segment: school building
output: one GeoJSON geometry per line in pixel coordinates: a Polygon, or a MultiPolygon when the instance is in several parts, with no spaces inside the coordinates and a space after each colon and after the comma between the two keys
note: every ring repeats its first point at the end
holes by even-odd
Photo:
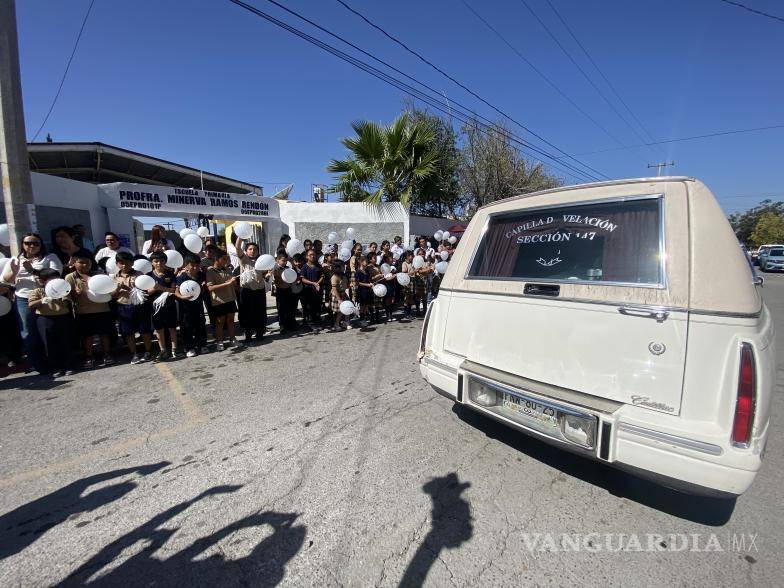
{"type": "MultiPolygon", "coordinates": [[[[355,240],[365,243],[401,236],[407,244],[420,234],[431,235],[437,230],[444,230],[455,224],[454,220],[410,215],[407,208],[398,203],[366,204],[362,203],[296,202],[288,200],[293,185],[266,197],[261,186],[102,143],[32,143],[28,145],[34,204],[30,210],[31,222],[48,246],[52,245],[54,228],[63,225],[84,225],[95,244],[101,244],[106,231],[117,233],[123,243],[138,252],[145,239],[145,225],[153,219],[184,220],[190,227],[200,223],[210,227],[212,233],[220,238],[238,220],[248,221],[254,225],[254,238],[265,252],[273,252],[282,234],[302,240],[308,238],[325,240],[330,232],[337,232],[342,238],[347,227],[355,228],[355,240]]],[[[0,209],[0,222],[4,222],[5,209],[0,209]]],[[[172,240],[178,243],[178,237],[174,233],[172,240]]]]}

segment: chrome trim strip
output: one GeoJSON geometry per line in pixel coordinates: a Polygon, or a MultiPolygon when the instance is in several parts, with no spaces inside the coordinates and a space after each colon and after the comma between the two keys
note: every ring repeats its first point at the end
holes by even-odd
{"type": "MultiPolygon", "coordinates": [[[[502,296],[520,298],[532,298],[538,300],[548,300],[555,303],[560,302],[565,302],[585,304],[592,304],[617,307],[631,306],[627,303],[598,300],[592,300],[575,298],[539,296],[537,295],[531,295],[501,292],[485,292],[473,290],[450,288],[441,288],[439,292],[461,293],[466,294],[490,296],[502,296]]],[[[683,313],[692,312],[696,312],[683,307],[669,306],[634,304],[633,307],[660,312],[679,312],[683,313]]],[[[711,314],[706,312],[705,314],[711,314]]]]}
{"type": "Polygon", "coordinates": [[[692,314],[708,316],[715,316],[731,318],[759,318],[762,313],[762,308],[754,313],[739,313],[724,311],[714,311],[695,309],[688,311],[692,314]]]}
{"type": "Polygon", "coordinates": [[[489,386],[498,390],[515,396],[525,400],[532,400],[560,412],[585,418],[599,418],[594,413],[582,412],[574,408],[541,398],[539,394],[525,390],[520,390],[494,380],[468,372],[467,375],[469,379],[480,381],[489,386]]]}
{"type": "Polygon", "coordinates": [[[499,205],[519,199],[536,196],[560,192],[573,191],[573,190],[613,186],[627,184],[652,183],[661,182],[676,182],[697,181],[696,178],[685,176],[663,176],[659,177],[637,178],[613,180],[583,184],[577,184],[517,195],[489,203],[477,209],[477,212],[489,207],[499,205]]]}
{"type": "Polygon", "coordinates": [[[611,197],[582,201],[566,204],[556,204],[533,207],[529,209],[521,209],[514,211],[501,211],[487,214],[484,224],[463,276],[463,280],[504,281],[539,283],[562,283],[580,285],[595,285],[659,289],[667,289],[668,284],[666,263],[664,193],[653,193],[611,197]],[[659,268],[661,281],[657,283],[644,283],[592,280],[548,279],[542,279],[526,277],[500,277],[474,276],[470,275],[475,259],[485,239],[491,220],[496,217],[510,215],[523,211],[527,214],[558,208],[588,206],[600,204],[611,204],[621,202],[630,202],[654,199],[658,201],[659,215],[659,268]]]}
{"type": "Polygon", "coordinates": [[[442,370],[457,376],[458,372],[458,368],[452,367],[448,365],[438,361],[431,358],[427,356],[424,356],[422,361],[426,364],[442,370]]]}
{"type": "Polygon", "coordinates": [[[642,427],[628,423],[620,422],[617,428],[618,430],[661,442],[670,444],[687,449],[711,455],[718,456],[723,455],[723,449],[719,446],[712,444],[666,433],[642,427]]]}

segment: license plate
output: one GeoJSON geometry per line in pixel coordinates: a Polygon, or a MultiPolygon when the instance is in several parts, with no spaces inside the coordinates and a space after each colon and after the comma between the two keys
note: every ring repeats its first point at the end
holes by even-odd
{"type": "Polygon", "coordinates": [[[517,415],[554,429],[558,429],[558,423],[556,411],[551,407],[538,402],[534,400],[506,393],[502,393],[502,406],[507,409],[517,414],[517,415]]]}

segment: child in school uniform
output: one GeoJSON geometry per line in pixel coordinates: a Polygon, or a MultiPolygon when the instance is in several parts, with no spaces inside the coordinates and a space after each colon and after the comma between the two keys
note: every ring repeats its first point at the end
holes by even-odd
{"type": "MultiPolygon", "coordinates": [[[[328,315],[328,324],[332,323],[334,317],[331,302],[332,295],[331,290],[331,279],[333,270],[334,256],[332,253],[328,252],[323,255],[321,263],[321,269],[323,278],[321,292],[322,293],[321,300],[322,303],[326,308],[328,315]]],[[[315,248],[315,243],[319,243],[317,240],[314,244],[314,250],[315,248]]]]}
{"type": "Polygon", "coordinates": [[[194,357],[201,353],[207,353],[207,335],[203,301],[206,297],[207,288],[205,272],[200,267],[200,259],[196,256],[192,254],[184,256],[184,271],[177,276],[175,295],[177,299],[181,340],[186,353],[186,357],[194,357]],[[180,287],[187,281],[195,281],[202,288],[199,296],[194,300],[185,296],[180,291],[180,287]]]}
{"type": "Polygon", "coordinates": [[[276,254],[276,264],[272,271],[272,275],[275,289],[276,306],[278,315],[278,320],[281,335],[285,335],[295,332],[298,327],[296,320],[296,300],[291,289],[291,285],[282,279],[282,273],[287,267],[288,257],[284,250],[276,254]]]}
{"type": "Polygon", "coordinates": [[[71,286],[71,295],[74,306],[76,329],[82,344],[85,358],[81,369],[91,369],[96,366],[93,356],[93,339],[95,335],[99,337],[103,354],[102,366],[110,366],[115,362],[111,356],[110,337],[114,328],[114,323],[108,302],[98,302],[91,300],[88,294],[88,280],[94,274],[92,255],[87,250],[79,250],[71,256],[74,271],[66,275],[65,279],[71,286]]]}
{"type": "Polygon", "coordinates": [[[347,276],[345,274],[345,267],[343,262],[339,260],[333,263],[330,276],[330,287],[331,297],[330,306],[331,312],[334,316],[334,322],[333,331],[338,331],[342,330],[341,325],[343,324],[345,329],[353,329],[349,321],[349,317],[342,314],[340,310],[340,306],[342,302],[348,299],[349,291],[349,285],[347,276]]]}
{"type": "Polygon", "coordinates": [[[365,269],[369,276],[371,284],[369,307],[371,315],[371,324],[377,324],[381,322],[380,316],[380,312],[383,307],[383,298],[376,296],[372,289],[372,285],[378,283],[383,280],[383,276],[376,265],[377,253],[374,252],[366,254],[367,264],[365,269]]]}
{"type": "Polygon", "coordinates": [[[40,287],[34,289],[29,293],[28,300],[29,307],[36,314],[36,323],[39,334],[43,342],[48,366],[54,378],[71,375],[75,373],[70,369],[71,352],[73,341],[73,326],[72,303],[70,297],[55,299],[48,297],[45,292],[45,286],[49,281],[60,278],[60,272],[53,269],[41,269],[38,274],[38,280],[40,287]]]}
{"type": "Polygon", "coordinates": [[[321,321],[321,290],[323,282],[323,277],[321,268],[318,264],[315,252],[312,248],[306,251],[306,258],[307,262],[302,266],[300,279],[303,285],[303,309],[307,315],[307,319],[313,329],[319,329],[321,321]]]}
{"type": "Polygon", "coordinates": [[[295,282],[291,284],[293,299],[295,314],[300,306],[303,319],[303,326],[308,326],[308,314],[306,310],[307,302],[303,295],[303,291],[304,289],[301,281],[302,269],[305,262],[305,257],[301,254],[297,253],[291,257],[290,263],[297,275],[295,282]]]}
{"type": "Polygon", "coordinates": [[[428,267],[428,263],[426,260],[424,265],[418,269],[414,269],[413,262],[412,260],[412,269],[413,277],[412,281],[413,289],[414,315],[422,317],[427,307],[427,277],[429,272],[428,267]],[[421,315],[419,308],[421,303],[422,307],[421,315]]]}
{"type": "Polygon", "coordinates": [[[412,311],[411,309],[414,297],[414,283],[415,271],[413,267],[413,251],[410,250],[405,252],[403,261],[400,269],[401,273],[408,274],[410,279],[408,285],[401,287],[403,300],[405,307],[405,318],[412,318],[412,311]]]}
{"type": "Polygon", "coordinates": [[[362,253],[362,247],[361,243],[355,243],[352,249],[352,255],[349,260],[348,265],[348,276],[352,299],[356,303],[360,303],[359,296],[359,290],[356,278],[356,274],[360,267],[360,261],[363,256],[362,253]]]}
{"type": "Polygon", "coordinates": [[[126,252],[118,252],[114,258],[118,269],[117,273],[112,276],[118,285],[117,289],[113,295],[117,305],[118,323],[120,334],[124,339],[132,356],[131,363],[138,364],[152,359],[152,323],[151,316],[152,312],[150,302],[131,298],[131,293],[135,286],[135,279],[144,274],[133,269],[134,256],[126,252]],[[142,338],[145,350],[143,357],[138,355],[135,336],[138,332],[142,338]]]}
{"type": "Polygon", "coordinates": [[[386,286],[387,290],[386,295],[382,298],[382,302],[385,313],[386,322],[392,322],[395,303],[397,282],[395,276],[395,269],[393,256],[389,249],[389,242],[385,241],[387,247],[387,251],[381,255],[381,263],[389,266],[389,270],[380,282],[386,286]]]}
{"type": "Polygon", "coordinates": [[[240,274],[239,281],[240,288],[238,296],[239,322],[245,333],[245,339],[244,344],[251,344],[255,332],[257,342],[261,341],[266,329],[266,285],[264,272],[255,269],[255,264],[260,254],[260,249],[257,243],[247,242],[243,247],[242,240],[238,238],[235,246],[237,253],[240,274]]]}
{"type": "Polygon", "coordinates": [[[355,275],[357,294],[357,301],[360,305],[360,313],[362,321],[373,322],[372,309],[373,299],[371,273],[368,269],[368,260],[376,254],[369,254],[359,258],[359,264],[355,275]]]}
{"type": "Polygon", "coordinates": [[[155,331],[159,347],[159,352],[155,360],[157,362],[179,357],[181,353],[178,346],[177,335],[177,314],[176,301],[174,294],[176,287],[176,274],[166,266],[167,259],[165,254],[160,251],[156,251],[151,254],[150,259],[154,270],[148,274],[155,281],[155,285],[147,291],[152,307],[152,324],[155,331]],[[172,347],[171,352],[167,347],[166,336],[168,331],[172,347]]]}
{"type": "Polygon", "coordinates": [[[234,318],[237,310],[236,299],[237,276],[232,276],[232,271],[229,267],[229,254],[225,251],[221,250],[216,253],[216,258],[212,267],[208,269],[206,273],[207,287],[209,291],[212,305],[212,316],[215,321],[215,327],[216,347],[217,351],[222,351],[228,346],[236,344],[234,318]],[[223,341],[224,327],[228,333],[229,338],[228,342],[223,341]]]}

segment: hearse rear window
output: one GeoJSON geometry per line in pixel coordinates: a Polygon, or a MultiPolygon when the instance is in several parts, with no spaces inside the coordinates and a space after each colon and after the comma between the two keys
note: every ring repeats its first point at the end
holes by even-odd
{"type": "Polygon", "coordinates": [[[467,277],[481,279],[509,279],[550,281],[573,280],[645,285],[649,286],[662,285],[664,281],[662,253],[661,209],[659,196],[637,199],[588,204],[574,204],[542,209],[530,209],[490,217],[488,226],[473,260],[467,277]]]}

